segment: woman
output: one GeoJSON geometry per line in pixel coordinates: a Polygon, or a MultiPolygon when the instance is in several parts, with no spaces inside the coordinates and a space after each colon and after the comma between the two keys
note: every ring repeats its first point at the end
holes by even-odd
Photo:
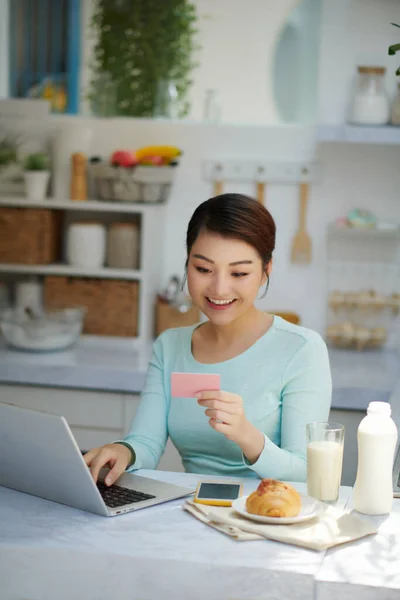
{"type": "Polygon", "coordinates": [[[193,302],[209,320],[195,326],[166,330],[155,342],[144,390],[129,434],[123,441],[90,450],[84,457],[96,481],[101,467],[109,464],[110,470],[105,481],[110,486],[125,469],[156,468],[169,436],[177,449],[187,472],[244,477],[269,477],[283,480],[304,481],[306,477],[306,423],[313,421],[327,421],[331,400],[331,378],[326,344],[316,332],[289,323],[278,317],[257,309],[254,305],[262,285],[268,288],[275,242],[275,223],[269,212],[253,199],[239,194],[224,194],[207,200],[196,209],[188,225],[186,242],[187,250],[186,273],[188,289],[193,302]],[[195,399],[170,398],[170,380],[172,372],[220,373],[221,392],[203,390],[195,399]]]}

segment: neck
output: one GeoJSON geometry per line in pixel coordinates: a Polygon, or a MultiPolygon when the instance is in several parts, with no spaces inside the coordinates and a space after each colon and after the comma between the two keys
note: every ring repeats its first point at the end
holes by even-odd
{"type": "Polygon", "coordinates": [[[215,325],[209,321],[208,324],[208,328],[210,337],[214,338],[216,344],[223,346],[231,345],[231,344],[250,332],[254,336],[254,332],[261,331],[271,324],[272,320],[272,316],[264,312],[257,309],[253,306],[243,315],[227,325],[221,326],[215,325]]]}

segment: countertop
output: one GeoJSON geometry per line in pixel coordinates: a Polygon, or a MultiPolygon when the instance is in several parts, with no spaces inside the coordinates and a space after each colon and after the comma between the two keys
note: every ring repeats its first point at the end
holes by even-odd
{"type": "MultiPolygon", "coordinates": [[[[0,383],[57,387],[128,393],[140,393],[143,388],[147,366],[151,353],[151,342],[145,343],[140,341],[90,336],[83,336],[73,349],[51,353],[29,353],[10,350],[0,339],[0,383]]],[[[387,401],[400,377],[400,353],[387,350],[358,352],[331,348],[329,352],[332,372],[333,386],[332,408],[364,411],[371,400],[387,401]]]]}
{"type": "MultiPolygon", "coordinates": [[[[223,598],[262,598],[266,600],[285,598],[296,600],[326,600],[357,597],[378,600],[396,599],[400,591],[400,579],[397,567],[400,561],[400,500],[395,500],[392,515],[383,518],[378,534],[325,552],[318,552],[267,540],[246,542],[238,542],[201,523],[182,510],[182,499],[114,518],[104,518],[41,499],[0,487],[0,510],[2,517],[0,540],[0,575],[2,600],[12,600],[16,598],[40,598],[44,600],[108,600],[113,597],[119,600],[131,600],[164,598],[173,600],[219,600],[223,598]]],[[[201,475],[155,471],[138,471],[143,475],[190,487],[195,486],[201,475]]],[[[351,487],[341,487],[338,506],[345,508],[350,503],[351,487]]],[[[258,483],[246,479],[244,493],[251,492],[258,483]]],[[[295,484],[303,492],[306,484],[295,484]]]]}

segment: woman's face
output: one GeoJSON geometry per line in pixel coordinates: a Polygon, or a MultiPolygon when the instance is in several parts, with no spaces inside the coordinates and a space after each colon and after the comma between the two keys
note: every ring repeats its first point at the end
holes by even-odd
{"type": "MultiPolygon", "coordinates": [[[[262,261],[257,251],[250,245],[240,240],[221,237],[217,234],[205,231],[198,236],[192,247],[188,261],[187,276],[189,293],[193,301],[208,318],[211,322],[217,325],[226,325],[243,315],[254,303],[260,288],[267,280],[266,274],[262,270],[262,261]]],[[[268,265],[268,274],[271,269],[268,265]]]]}

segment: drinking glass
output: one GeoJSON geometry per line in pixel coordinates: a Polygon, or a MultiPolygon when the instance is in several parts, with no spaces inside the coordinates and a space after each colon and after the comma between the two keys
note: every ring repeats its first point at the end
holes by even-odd
{"type": "Polygon", "coordinates": [[[306,425],[307,449],[307,491],[308,495],[328,503],[335,503],[338,498],[341,479],[343,459],[344,435],[344,425],[332,422],[313,422],[306,425]]]}

